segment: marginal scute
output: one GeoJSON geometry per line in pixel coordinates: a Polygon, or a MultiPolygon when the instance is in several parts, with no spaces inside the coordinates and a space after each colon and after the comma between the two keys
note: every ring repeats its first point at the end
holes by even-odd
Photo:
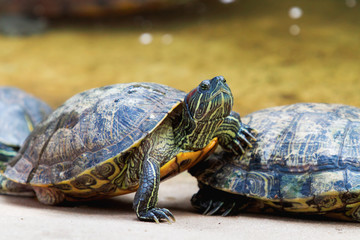
{"type": "Polygon", "coordinates": [[[352,203],[360,202],[360,192],[357,193],[353,192],[344,192],[346,193],[340,194],[340,198],[343,203],[348,205],[349,204],[354,204],[352,203]]]}
{"type": "Polygon", "coordinates": [[[303,174],[284,174],[280,176],[280,196],[285,199],[290,199],[305,198],[309,196],[311,196],[311,178],[309,173],[305,173],[303,174]]]}
{"type": "Polygon", "coordinates": [[[91,188],[91,186],[95,185],[97,183],[96,179],[92,176],[88,174],[84,174],[80,176],[75,178],[76,179],[70,182],[75,188],[80,189],[87,189],[91,188]]]}
{"type": "Polygon", "coordinates": [[[275,198],[275,196],[279,196],[278,179],[274,172],[266,173],[261,173],[253,171],[247,174],[246,181],[246,185],[245,192],[250,196],[255,196],[261,198],[275,198]]]}
{"type": "Polygon", "coordinates": [[[108,194],[115,193],[115,192],[117,188],[118,187],[114,184],[110,183],[107,183],[103,185],[97,189],[96,188],[96,192],[97,192],[101,194],[108,195],[108,194]]]}
{"type": "Polygon", "coordinates": [[[107,180],[110,176],[114,174],[115,170],[115,168],[111,163],[107,162],[107,163],[102,164],[95,167],[95,169],[91,171],[91,174],[95,176],[97,178],[101,180],[107,180]]]}
{"type": "Polygon", "coordinates": [[[311,188],[312,190],[311,194],[316,195],[320,195],[329,192],[333,192],[344,191],[345,189],[345,180],[344,171],[340,170],[341,171],[327,171],[315,173],[312,176],[311,188]]]}
{"type": "Polygon", "coordinates": [[[334,209],[337,204],[337,207],[335,208],[339,208],[343,206],[343,204],[341,200],[339,198],[337,194],[332,195],[328,194],[329,195],[317,196],[314,199],[314,203],[319,209],[320,210],[325,211],[329,209],[334,209]]]}
{"type": "Polygon", "coordinates": [[[351,212],[351,216],[358,221],[360,221],[360,206],[357,206],[356,208],[355,206],[351,212]]]}

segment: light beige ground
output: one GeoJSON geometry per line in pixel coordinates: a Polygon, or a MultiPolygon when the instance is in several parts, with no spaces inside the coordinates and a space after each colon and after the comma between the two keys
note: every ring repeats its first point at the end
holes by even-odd
{"type": "Polygon", "coordinates": [[[170,225],[164,222],[160,224],[139,222],[131,208],[133,194],[112,199],[63,207],[47,207],[30,198],[24,198],[0,196],[0,220],[1,232],[0,239],[26,239],[30,240],[47,239],[148,239],[171,240],[196,239],[223,240],[234,239],[271,239],[275,240],[286,239],[294,240],[301,239],[307,240],[312,239],[359,239],[360,227],[357,223],[340,222],[321,220],[315,220],[280,216],[247,214],[234,217],[217,217],[203,216],[194,212],[190,205],[189,200],[192,195],[197,189],[195,180],[186,173],[161,184],[159,206],[169,208],[175,216],[177,221],[170,225]]]}

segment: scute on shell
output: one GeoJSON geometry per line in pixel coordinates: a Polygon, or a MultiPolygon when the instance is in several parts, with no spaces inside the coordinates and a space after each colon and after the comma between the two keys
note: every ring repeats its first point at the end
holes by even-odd
{"type": "Polygon", "coordinates": [[[172,111],[174,107],[180,104],[185,96],[184,92],[164,85],[152,83],[132,83],[128,84],[118,84],[89,90],[74,96],[57,109],[43,122],[35,129],[27,140],[26,145],[10,164],[5,173],[7,177],[18,182],[39,185],[55,184],[75,177],[86,169],[90,169],[111,158],[124,153],[143,139],[172,111]]]}

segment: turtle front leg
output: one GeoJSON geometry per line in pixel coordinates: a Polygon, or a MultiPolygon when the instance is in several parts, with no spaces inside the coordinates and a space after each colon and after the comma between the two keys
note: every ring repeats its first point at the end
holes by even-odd
{"type": "Polygon", "coordinates": [[[149,221],[154,221],[157,223],[163,219],[171,223],[171,221],[176,221],[173,215],[167,208],[157,208],[156,206],[158,198],[158,193],[160,181],[160,165],[154,158],[148,158],[144,160],[141,174],[140,179],[139,187],[135,195],[133,206],[137,216],[140,220],[149,221]]]}
{"type": "Polygon", "coordinates": [[[256,139],[252,133],[256,131],[247,125],[242,123],[240,119],[240,115],[237,113],[232,111],[230,115],[226,117],[224,121],[216,131],[215,136],[219,138],[219,143],[225,150],[230,151],[237,155],[244,153],[247,146],[252,147],[251,140],[256,141],[256,139]]]}

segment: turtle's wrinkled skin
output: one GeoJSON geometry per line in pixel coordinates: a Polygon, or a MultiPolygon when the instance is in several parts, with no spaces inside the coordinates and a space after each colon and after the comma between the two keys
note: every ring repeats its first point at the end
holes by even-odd
{"type": "Polygon", "coordinates": [[[2,174],[6,167],[9,160],[16,155],[18,151],[23,144],[26,138],[38,123],[51,113],[52,109],[44,102],[21,90],[13,87],[0,87],[0,190],[5,187],[6,178],[2,174]]]}
{"type": "Polygon", "coordinates": [[[133,206],[138,219],[158,222],[163,219],[168,221],[175,220],[169,210],[156,207],[160,180],[174,175],[189,168],[213,152],[218,142],[227,149],[237,152],[241,151],[239,145],[246,144],[251,135],[248,129],[243,127],[239,117],[231,112],[233,98],[230,90],[222,76],[202,81],[200,85],[187,94],[171,87],[153,83],[134,83],[113,85],[86,91],[71,98],[56,110],[44,121],[35,128],[18,154],[10,163],[6,170],[5,175],[14,182],[30,187],[34,190],[39,201],[45,204],[53,205],[65,201],[92,200],[124,194],[136,191],[133,206]]]}
{"type": "Polygon", "coordinates": [[[110,14],[122,15],[133,14],[148,11],[163,10],[183,5],[193,0],[190,0],[113,0],[50,0],[46,1],[42,0],[0,0],[0,31],[9,35],[28,35],[43,32],[46,28],[47,24],[45,20],[46,18],[50,18],[68,16],[100,16],[110,14]]]}
{"type": "Polygon", "coordinates": [[[360,109],[352,106],[329,104],[301,103],[299,104],[270,108],[256,112],[244,117],[243,121],[258,132],[253,148],[248,150],[241,156],[236,156],[220,151],[195,166],[191,171],[199,181],[200,191],[192,197],[192,203],[194,207],[208,214],[221,214],[225,215],[236,212],[242,209],[251,209],[251,211],[267,211],[268,209],[299,213],[324,214],[328,216],[342,219],[360,221],[360,109]]]}

